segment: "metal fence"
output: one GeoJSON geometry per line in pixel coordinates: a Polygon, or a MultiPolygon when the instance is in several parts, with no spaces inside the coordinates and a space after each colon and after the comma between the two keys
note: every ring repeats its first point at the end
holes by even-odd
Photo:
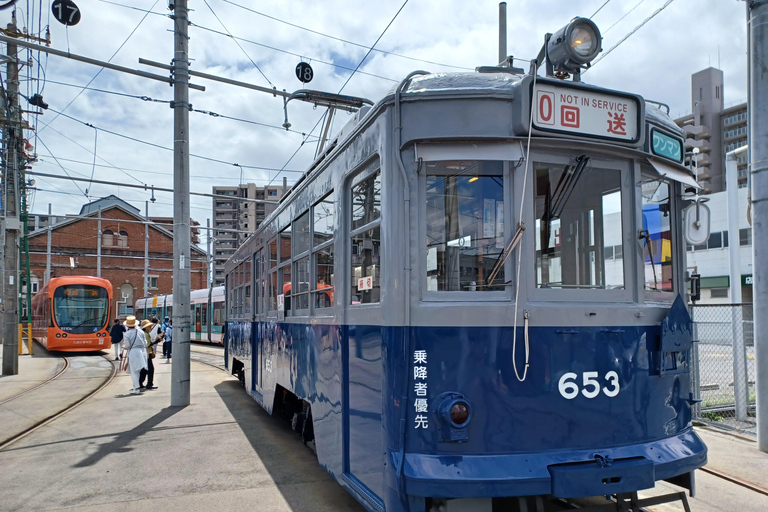
{"type": "Polygon", "coordinates": [[[755,358],[753,328],[753,304],[725,304],[721,305],[697,305],[692,307],[692,316],[695,324],[694,339],[698,340],[693,349],[692,375],[695,392],[701,401],[694,410],[695,419],[748,433],[756,433],[755,410],[755,358]]]}

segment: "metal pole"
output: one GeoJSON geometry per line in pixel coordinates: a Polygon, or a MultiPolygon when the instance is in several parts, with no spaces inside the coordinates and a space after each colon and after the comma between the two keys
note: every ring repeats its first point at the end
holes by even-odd
{"type": "Polygon", "coordinates": [[[213,258],[211,252],[212,239],[211,235],[210,222],[210,217],[207,220],[207,258],[206,262],[207,268],[207,279],[208,287],[212,287],[213,275],[212,264],[213,258]]]}
{"type": "Polygon", "coordinates": [[[174,300],[173,317],[174,334],[171,379],[171,406],[186,406],[190,404],[190,251],[190,195],[189,172],[189,111],[191,107],[189,103],[188,20],[187,0],[176,0],[173,19],[174,25],[175,52],[173,62],[173,75],[174,101],[171,105],[174,111],[174,243],[173,296],[174,300]]]}
{"type": "Polygon", "coordinates": [[[101,277],[101,272],[102,260],[101,256],[102,242],[102,225],[101,206],[99,206],[98,213],[97,239],[97,277],[101,277]]]}
{"type": "Polygon", "coordinates": [[[507,57],[507,21],[506,2],[501,2],[499,5],[499,63],[503,64],[507,57]]]}
{"type": "MultiPolygon", "coordinates": [[[[3,179],[5,196],[3,204],[5,221],[4,235],[5,239],[4,252],[2,321],[3,350],[2,375],[18,375],[18,299],[17,280],[19,220],[16,195],[18,175],[18,144],[20,132],[20,108],[18,102],[18,89],[19,85],[17,57],[17,45],[8,41],[7,50],[8,59],[7,70],[7,124],[4,128],[4,144],[3,179]]],[[[8,24],[8,30],[16,32],[14,11],[13,22],[8,24]]]]}
{"type": "Polygon", "coordinates": [[[51,275],[51,242],[53,222],[51,215],[52,211],[51,203],[49,203],[48,208],[48,223],[47,242],[46,265],[46,269],[44,279],[44,285],[48,283],[50,279],[51,275]]]}
{"type": "Polygon", "coordinates": [[[732,344],[735,408],[736,418],[741,421],[747,421],[749,402],[747,364],[745,340],[743,334],[741,305],[742,301],[741,284],[739,232],[737,159],[739,155],[745,152],[747,148],[741,148],[726,154],[726,186],[728,213],[728,231],[730,270],[730,294],[732,306],[732,344]]]}
{"type": "Polygon", "coordinates": [[[749,17],[748,33],[750,38],[749,57],[749,69],[750,77],[748,106],[751,186],[753,230],[753,296],[756,373],[755,381],[757,408],[757,424],[758,446],[761,451],[768,452],[768,59],[765,50],[768,43],[768,4],[761,2],[748,2],[747,6],[749,17]]]}
{"type": "Polygon", "coordinates": [[[148,284],[149,278],[148,274],[149,268],[148,247],[149,241],[149,228],[148,205],[148,201],[145,201],[145,233],[144,256],[144,289],[143,296],[148,298],[148,284]]]}

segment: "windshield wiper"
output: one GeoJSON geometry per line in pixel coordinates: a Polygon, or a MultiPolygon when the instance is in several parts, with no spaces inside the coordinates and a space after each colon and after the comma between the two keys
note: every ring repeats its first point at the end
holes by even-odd
{"type": "Polygon", "coordinates": [[[570,165],[566,166],[555,190],[552,195],[547,213],[547,221],[555,220],[559,218],[584,170],[590,161],[590,157],[586,155],[582,155],[576,158],[576,165],[570,165]]]}

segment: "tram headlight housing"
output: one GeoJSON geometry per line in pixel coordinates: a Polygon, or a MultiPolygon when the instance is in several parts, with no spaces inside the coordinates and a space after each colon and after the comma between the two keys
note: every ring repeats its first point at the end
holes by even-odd
{"type": "Polygon", "coordinates": [[[546,55],[548,64],[554,72],[561,72],[578,73],[582,67],[588,66],[591,61],[595,59],[602,49],[601,47],[602,39],[600,32],[596,24],[589,19],[576,17],[570,23],[553,34],[548,36],[546,43],[546,55]]]}
{"type": "Polygon", "coordinates": [[[468,426],[472,417],[472,409],[469,402],[463,394],[456,392],[447,392],[439,395],[435,401],[435,413],[437,416],[440,424],[442,441],[451,441],[460,443],[468,440],[468,426]]]}

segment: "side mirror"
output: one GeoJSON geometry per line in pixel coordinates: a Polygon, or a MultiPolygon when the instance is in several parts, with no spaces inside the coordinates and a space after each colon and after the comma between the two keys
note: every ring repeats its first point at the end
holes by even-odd
{"type": "Polygon", "coordinates": [[[707,199],[700,199],[694,202],[684,209],[684,235],[686,243],[695,246],[705,244],[710,236],[710,210],[704,203],[707,199]]]}

